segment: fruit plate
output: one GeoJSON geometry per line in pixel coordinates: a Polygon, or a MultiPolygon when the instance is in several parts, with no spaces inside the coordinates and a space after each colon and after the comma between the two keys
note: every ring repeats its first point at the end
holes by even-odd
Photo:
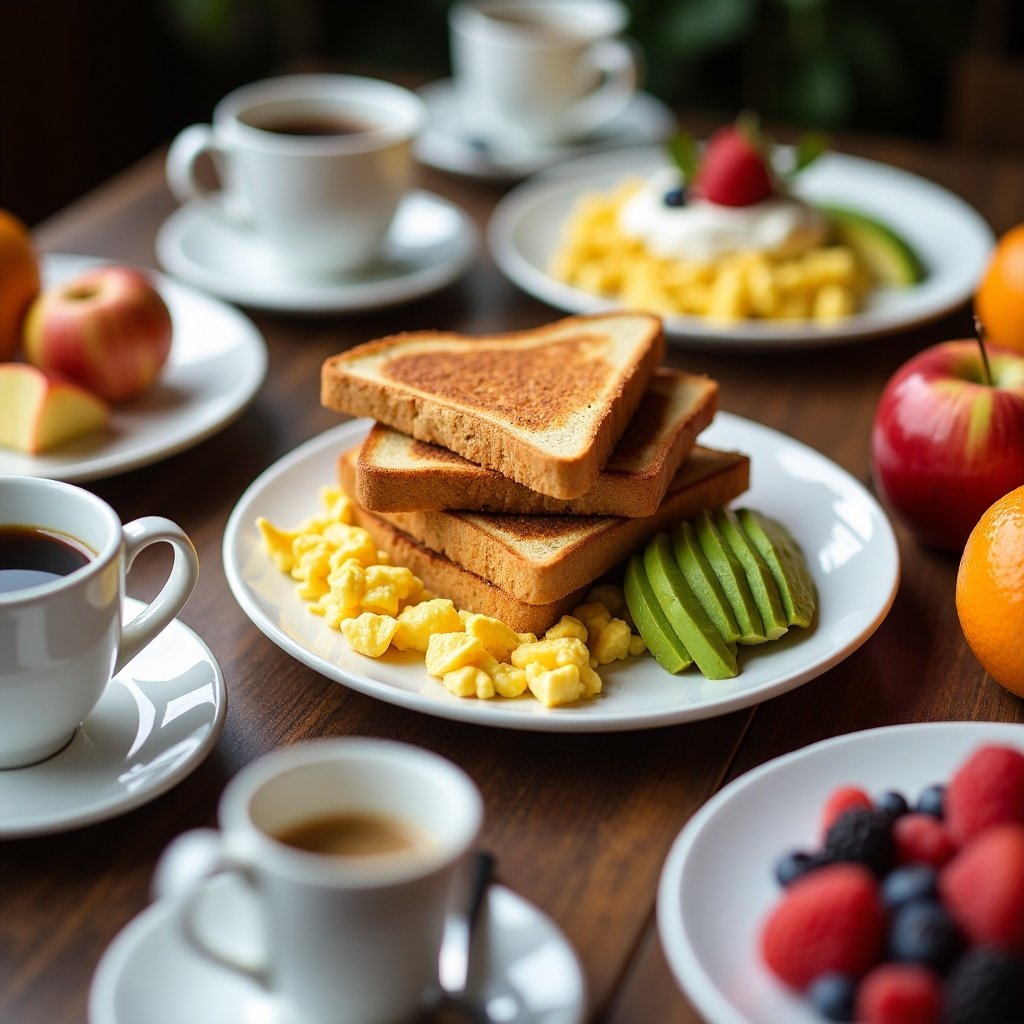
{"type": "Polygon", "coordinates": [[[743,708],[789,690],[825,672],[861,645],[886,617],[900,577],[898,552],[891,526],[875,499],[848,473],[811,448],[760,424],[721,412],[701,437],[702,443],[745,452],[752,458],[753,484],[739,501],[779,519],[788,526],[806,554],[819,595],[819,614],[809,630],[794,629],[777,642],[741,650],[739,676],[726,682],[711,682],[692,669],[673,677],[647,655],[601,667],[605,690],[599,699],[548,710],[531,697],[482,701],[455,697],[425,673],[421,654],[391,652],[377,661],[351,652],[341,634],[310,613],[295,592],[294,580],[276,570],[264,550],[254,521],[261,515],[280,527],[293,528],[319,510],[319,488],[335,483],[338,453],[362,441],[369,421],[351,421],[311,439],[263,472],[243,494],[228,520],[223,545],[225,572],[233,594],[252,621],[287,653],[325,676],[378,699],[436,716],[491,726],[553,732],[583,732],[637,729],[697,720],[743,708]]]}
{"type": "MultiPolygon", "coordinates": [[[[837,323],[825,325],[811,322],[746,320],[720,325],[695,316],[671,314],[663,316],[667,337],[689,347],[716,348],[723,346],[794,347],[824,346],[886,334],[939,318],[970,299],[993,247],[995,237],[985,220],[962,199],[932,182],[902,170],[873,161],[838,153],[827,153],[798,176],[794,192],[808,202],[847,206],[885,222],[911,244],[926,266],[927,276],[920,284],[904,289],[875,287],[861,312],[837,323]]],[[[609,191],[628,178],[643,177],[667,162],[664,148],[646,147],[588,156],[561,164],[515,187],[497,204],[488,226],[488,244],[498,267],[521,289],[556,308],[573,313],[595,312],[615,306],[615,300],[581,290],[557,279],[548,271],[566,221],[578,200],[588,193],[609,191]]]]}
{"type": "Polygon", "coordinates": [[[789,991],[762,966],[757,947],[760,926],[782,892],[773,877],[774,863],[787,850],[815,846],[822,807],[831,792],[843,785],[857,785],[872,794],[898,789],[911,801],[929,784],[947,781],[953,770],[980,745],[991,742],[1015,745],[1024,751],[1024,725],[980,722],[950,722],[892,726],[835,737],[768,762],[733,781],[697,812],[675,840],[663,868],[657,899],[657,925],[668,963],[680,987],[710,1024],[822,1024],[823,1018],[801,997],[789,991]]]}
{"type": "MultiPolygon", "coordinates": [[[[195,445],[222,429],[239,416],[257,392],[265,376],[267,361],[266,341],[251,321],[236,309],[148,268],[141,268],[151,278],[170,308],[174,332],[169,360],[155,385],[138,399],[115,408],[108,429],[82,437],[35,456],[0,447],[0,475],[27,475],[77,482],[103,478],[151,464],[195,445]]],[[[43,283],[49,287],[109,261],[81,255],[51,254],[43,258],[43,283]]]]}

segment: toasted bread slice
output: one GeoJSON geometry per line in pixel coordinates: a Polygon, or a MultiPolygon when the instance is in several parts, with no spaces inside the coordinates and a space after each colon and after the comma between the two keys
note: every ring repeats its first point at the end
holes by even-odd
{"type": "Polygon", "coordinates": [[[368,416],[418,440],[441,445],[474,462],[509,477],[531,489],[560,498],[574,498],[590,490],[635,411],[665,348],[660,318],[646,313],[611,312],[590,316],[570,317],[532,330],[480,337],[440,332],[410,332],[370,342],[326,359],[321,370],[321,401],[327,407],[347,414],[368,416]]]}
{"type": "Polygon", "coordinates": [[[710,423],[717,408],[718,384],[709,378],[661,368],[654,375],[638,409],[593,487],[577,499],[558,499],[533,491],[498,473],[475,464],[446,449],[419,441],[380,424],[375,425],[364,442],[357,464],[355,498],[368,511],[411,511],[449,509],[504,513],[610,515],[635,518],[655,514],[674,475],[693,446],[697,434],[710,423]]]}
{"type": "MultiPolygon", "coordinates": [[[[496,585],[512,597],[530,604],[550,604],[594,580],[658,533],[705,508],[720,507],[745,490],[749,483],[749,459],[743,454],[717,451],[697,446],[676,475],[656,514],[644,518],[538,515],[503,515],[445,511],[382,513],[376,515],[429,548],[496,585]]],[[[353,449],[339,463],[341,482],[350,495],[354,493],[357,450],[353,449]]]]}
{"type": "Polygon", "coordinates": [[[394,564],[405,566],[422,579],[426,587],[437,595],[451,599],[458,608],[498,618],[515,631],[541,634],[584,600],[589,585],[548,604],[529,604],[512,597],[489,581],[457,565],[443,555],[429,549],[373,513],[354,506],[353,511],[354,522],[368,531],[378,547],[388,552],[394,564]]]}

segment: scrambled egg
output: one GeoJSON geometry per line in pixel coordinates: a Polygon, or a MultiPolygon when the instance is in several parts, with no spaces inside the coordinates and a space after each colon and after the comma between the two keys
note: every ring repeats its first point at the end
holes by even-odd
{"type": "Polygon", "coordinates": [[[640,184],[629,181],[611,194],[586,195],[572,214],[551,267],[554,276],[586,291],[618,297],[627,306],[655,311],[701,316],[716,322],[730,322],[746,318],[836,320],[852,314],[872,283],[850,248],[839,245],[817,246],[793,256],[779,257],[752,251],[726,254],[711,262],[659,257],[649,252],[641,241],[624,233],[619,224],[619,212],[640,184]]]}
{"type": "Polygon", "coordinates": [[[388,554],[376,548],[368,532],[352,524],[352,502],[340,488],[324,488],[321,493],[324,514],[312,517],[294,530],[284,530],[261,518],[256,523],[274,565],[297,581],[297,592],[313,613],[323,616],[328,624],[340,630],[353,651],[375,659],[391,648],[423,652],[427,674],[437,678],[456,697],[518,698],[528,691],[546,707],[558,706],[600,694],[603,686],[597,667],[646,651],[644,640],[634,633],[622,590],[609,584],[596,587],[587,596],[587,602],[565,616],[541,638],[529,633],[518,633],[496,618],[456,609],[452,601],[433,596],[409,569],[389,564],[388,554]]]}

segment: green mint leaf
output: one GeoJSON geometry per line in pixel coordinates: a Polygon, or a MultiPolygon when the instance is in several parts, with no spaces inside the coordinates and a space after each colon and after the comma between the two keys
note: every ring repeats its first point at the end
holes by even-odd
{"type": "Polygon", "coordinates": [[[668,142],[668,148],[669,154],[682,173],[684,182],[689,184],[696,176],[698,164],[698,149],[695,141],[691,135],[681,128],[668,142]]]}
{"type": "Polygon", "coordinates": [[[827,151],[829,143],[827,137],[822,133],[813,132],[803,135],[797,143],[792,174],[799,173],[811,164],[827,151]]]}

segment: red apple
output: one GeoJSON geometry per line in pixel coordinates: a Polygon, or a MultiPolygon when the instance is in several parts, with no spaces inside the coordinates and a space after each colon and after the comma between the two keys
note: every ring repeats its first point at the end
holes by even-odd
{"type": "Polygon", "coordinates": [[[25,323],[23,345],[27,360],[39,368],[77,381],[109,402],[125,401],[150,388],[168,357],[172,334],[171,316],[163,298],[145,274],[129,267],[104,266],[89,271],[63,283],[45,288],[30,307],[25,323]]]}
{"type": "Polygon", "coordinates": [[[1024,482],[1024,355],[988,345],[989,378],[978,340],[960,340],[936,344],[908,360],[885,385],[875,416],[871,440],[872,469],[876,487],[889,507],[928,545],[959,552],[982,513],[997,499],[1024,482]]]}

